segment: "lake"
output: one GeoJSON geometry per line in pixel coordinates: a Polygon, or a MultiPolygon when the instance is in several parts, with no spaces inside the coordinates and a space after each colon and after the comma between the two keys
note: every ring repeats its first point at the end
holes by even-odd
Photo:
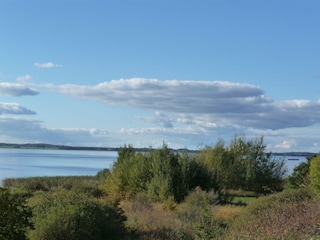
{"type": "Polygon", "coordinates": [[[2,180],[6,178],[28,177],[41,176],[67,176],[74,175],[72,176],[85,175],[92,176],[97,174],[101,170],[105,168],[110,168],[117,157],[117,152],[109,151],[97,151],[63,150],[50,150],[28,149],[0,149],[0,187],[2,184],[2,180]]]}
{"type": "MultiPolygon", "coordinates": [[[[110,168],[116,159],[117,157],[117,152],[111,151],[97,151],[63,150],[50,150],[28,149],[0,149],[0,187],[2,184],[2,180],[6,178],[31,177],[38,176],[68,176],[72,175],[74,176],[87,175],[92,176],[97,174],[101,170],[105,168],[110,168]]],[[[306,157],[278,156],[274,156],[277,158],[285,158],[286,166],[288,170],[287,175],[291,174],[293,172],[293,168],[302,162],[306,162],[306,157]],[[290,159],[296,159],[294,160],[288,160],[290,159]]]]}
{"type": "Polygon", "coordinates": [[[307,158],[302,156],[279,156],[275,155],[274,157],[277,159],[284,159],[285,161],[285,165],[287,169],[286,177],[293,173],[294,167],[295,167],[299,165],[299,164],[303,162],[307,162],[307,158]]]}

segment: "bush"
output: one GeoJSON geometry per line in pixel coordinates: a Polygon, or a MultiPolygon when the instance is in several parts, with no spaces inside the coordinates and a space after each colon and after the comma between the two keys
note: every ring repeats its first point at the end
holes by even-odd
{"type": "Polygon", "coordinates": [[[261,197],[256,201],[252,202],[247,208],[245,213],[238,217],[232,225],[227,235],[226,239],[286,239],[308,239],[312,237],[320,236],[320,231],[318,223],[318,219],[320,214],[320,203],[312,199],[312,194],[307,188],[302,188],[297,190],[293,189],[283,191],[283,192],[265,197],[261,197]]]}
{"type": "Polygon", "coordinates": [[[320,154],[311,159],[310,166],[310,185],[311,187],[318,196],[320,196],[320,154]]]}
{"type": "Polygon", "coordinates": [[[184,231],[190,235],[193,235],[193,239],[217,239],[218,236],[221,235],[224,230],[220,223],[220,222],[215,221],[214,215],[212,207],[216,205],[218,201],[218,195],[213,191],[208,192],[204,191],[199,187],[198,187],[188,195],[180,206],[177,215],[180,220],[185,225],[190,225],[184,228],[188,231],[184,231]]]}
{"type": "Polygon", "coordinates": [[[17,178],[8,178],[3,180],[3,185],[8,188],[19,188],[24,190],[30,193],[37,191],[49,191],[55,188],[62,187],[69,190],[74,186],[81,186],[79,185],[95,188],[100,184],[100,179],[95,176],[57,176],[53,177],[39,177],[17,178]]]}
{"type": "Polygon", "coordinates": [[[87,195],[80,194],[62,189],[58,191],[52,192],[39,192],[30,200],[30,204],[33,208],[35,229],[29,233],[30,240],[82,240],[123,239],[126,233],[124,225],[125,218],[120,210],[116,207],[99,202],[95,199],[91,198],[87,195]]]}
{"type": "Polygon", "coordinates": [[[30,209],[26,206],[24,198],[17,197],[11,194],[8,189],[0,188],[0,240],[23,240],[27,239],[26,234],[27,230],[33,227],[31,222],[31,218],[32,214],[30,209]]]}
{"type": "Polygon", "coordinates": [[[287,180],[288,180],[289,187],[296,188],[309,186],[309,175],[310,163],[308,162],[303,162],[294,168],[294,169],[293,173],[289,176],[287,180]]]}

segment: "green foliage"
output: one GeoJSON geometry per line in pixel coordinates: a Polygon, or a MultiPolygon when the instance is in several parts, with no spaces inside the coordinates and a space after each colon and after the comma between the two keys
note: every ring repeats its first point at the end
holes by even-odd
{"type": "Polygon", "coordinates": [[[26,234],[27,230],[33,227],[31,220],[32,214],[30,209],[26,206],[24,198],[17,197],[11,194],[8,189],[0,188],[0,239],[5,240],[23,240],[27,239],[26,234]]]}
{"type": "Polygon", "coordinates": [[[110,169],[106,168],[102,170],[97,173],[96,177],[100,180],[104,181],[111,173],[110,169]]]}
{"type": "Polygon", "coordinates": [[[141,193],[145,193],[152,201],[164,202],[172,197],[175,202],[181,202],[189,191],[199,186],[206,190],[213,189],[218,189],[214,175],[208,170],[204,164],[199,161],[193,156],[187,153],[176,153],[171,150],[164,144],[162,148],[158,149],[149,149],[149,151],[142,153],[135,153],[131,146],[126,146],[120,149],[117,160],[114,164],[111,173],[106,179],[103,188],[111,198],[116,199],[132,198],[141,193]]]}
{"type": "Polygon", "coordinates": [[[181,205],[181,209],[178,213],[179,217],[184,221],[189,222],[199,222],[201,218],[200,214],[201,210],[202,207],[206,205],[216,205],[218,202],[218,194],[213,191],[206,192],[199,187],[196,188],[196,189],[189,193],[189,194],[184,200],[181,205]]]}
{"type": "Polygon", "coordinates": [[[94,176],[57,176],[55,177],[39,177],[17,178],[8,178],[3,180],[4,187],[11,188],[19,188],[24,190],[30,193],[37,191],[49,191],[55,188],[61,187],[67,189],[71,189],[75,186],[83,185],[88,187],[95,188],[100,184],[100,179],[94,176]]]}
{"type": "Polygon", "coordinates": [[[293,173],[288,177],[288,181],[289,187],[297,188],[302,187],[307,187],[309,184],[309,175],[310,163],[309,161],[307,162],[303,162],[299,164],[299,165],[295,167],[293,173]]]}
{"type": "Polygon", "coordinates": [[[249,190],[264,194],[276,191],[282,190],[284,172],[284,160],[272,158],[271,154],[265,153],[265,146],[263,143],[263,137],[251,140],[247,140],[243,137],[235,137],[227,147],[223,141],[219,140],[215,147],[206,147],[198,153],[193,154],[186,152],[180,153],[174,152],[168,148],[165,144],[159,149],[154,149],[141,153],[135,153],[133,146],[125,146],[119,150],[117,161],[114,164],[111,172],[107,177],[103,186],[110,198],[117,199],[122,199],[131,198],[140,193],[146,193],[150,199],[154,201],[163,202],[172,196],[177,203],[181,202],[188,193],[198,186],[207,191],[212,189],[216,192],[220,192],[223,189],[240,189],[249,190]]]}
{"type": "Polygon", "coordinates": [[[213,189],[216,193],[220,191],[220,184],[217,179],[220,178],[216,175],[220,174],[209,169],[199,156],[201,154],[189,154],[185,153],[180,156],[179,162],[181,166],[182,177],[182,181],[185,187],[184,188],[187,196],[188,192],[194,190],[197,186],[204,190],[208,191],[213,189]]]}
{"type": "Polygon", "coordinates": [[[310,185],[312,189],[313,189],[316,194],[320,196],[320,154],[317,155],[311,159],[310,166],[310,185]]]}
{"type": "Polygon", "coordinates": [[[108,175],[102,187],[107,193],[112,198],[116,200],[125,198],[132,197],[141,192],[146,192],[146,184],[150,179],[150,168],[149,159],[145,157],[142,153],[135,153],[135,152],[132,146],[125,146],[119,150],[118,157],[112,168],[111,174],[108,175]]]}
{"type": "Polygon", "coordinates": [[[177,203],[184,198],[185,191],[184,193],[182,182],[182,176],[181,167],[179,163],[179,155],[174,153],[165,145],[161,149],[150,151],[147,158],[151,159],[151,178],[147,186],[148,190],[148,194],[151,199],[158,201],[163,201],[167,199],[172,195],[177,203]]]}
{"type": "Polygon", "coordinates": [[[126,233],[124,225],[125,218],[120,210],[114,206],[103,203],[85,194],[81,194],[63,189],[62,189],[51,192],[37,192],[34,197],[29,200],[30,204],[33,209],[35,229],[30,232],[29,236],[31,240],[76,240],[123,239],[126,233]]]}
{"type": "Polygon", "coordinates": [[[193,230],[189,235],[193,235],[192,239],[217,239],[216,237],[223,231],[218,222],[215,221],[212,207],[218,203],[219,199],[218,194],[213,191],[208,192],[203,190],[199,187],[195,188],[184,200],[180,206],[177,215],[180,220],[186,224],[190,224],[189,228],[193,230]]]}
{"type": "Polygon", "coordinates": [[[256,139],[248,140],[243,137],[236,137],[231,141],[229,146],[226,146],[224,142],[220,140],[214,147],[205,147],[199,154],[200,161],[204,162],[208,169],[217,177],[217,181],[223,189],[237,189],[252,190],[259,193],[267,193],[282,190],[283,178],[285,171],[283,159],[274,159],[271,154],[267,154],[265,151],[266,146],[263,143],[263,137],[258,138],[256,139]]]}
{"type": "Polygon", "coordinates": [[[200,220],[195,226],[195,239],[213,239],[215,235],[214,228],[213,214],[212,211],[211,206],[206,198],[203,199],[203,204],[201,205],[200,212],[200,220]]]}

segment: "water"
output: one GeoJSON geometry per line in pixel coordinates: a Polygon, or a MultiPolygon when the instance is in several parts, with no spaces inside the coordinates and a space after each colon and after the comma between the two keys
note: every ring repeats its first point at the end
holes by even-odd
{"type": "MultiPolygon", "coordinates": [[[[105,168],[110,168],[116,159],[117,157],[117,152],[109,151],[87,151],[65,150],[51,150],[17,149],[0,149],[0,187],[3,179],[8,178],[43,176],[65,176],[96,175],[101,170],[105,168]]],[[[286,166],[288,170],[286,176],[290,175],[293,171],[294,167],[298,165],[302,162],[306,162],[308,160],[304,157],[280,156],[273,156],[279,159],[285,159],[286,166]],[[296,159],[298,160],[289,160],[290,158],[296,159]]]]}
{"type": "Polygon", "coordinates": [[[65,150],[57,150],[11,149],[0,149],[0,187],[3,179],[8,178],[43,176],[76,176],[85,175],[92,176],[97,174],[101,170],[105,168],[110,168],[117,157],[117,152],[107,151],[87,151],[65,150]]]}
{"type": "Polygon", "coordinates": [[[285,161],[285,166],[287,170],[286,176],[288,176],[292,174],[295,167],[299,165],[299,164],[303,162],[307,162],[307,158],[302,156],[279,156],[275,155],[274,157],[277,159],[284,159],[285,161]]]}

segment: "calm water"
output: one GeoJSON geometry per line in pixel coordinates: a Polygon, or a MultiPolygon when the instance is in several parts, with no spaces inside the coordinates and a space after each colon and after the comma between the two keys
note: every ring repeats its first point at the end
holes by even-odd
{"type": "Polygon", "coordinates": [[[285,165],[287,169],[287,174],[285,175],[289,176],[293,171],[296,166],[303,162],[307,162],[307,158],[305,157],[288,156],[273,156],[277,159],[284,159],[285,161],[285,165]],[[294,159],[295,160],[290,160],[290,159],[294,159]]]}
{"type": "MultiPolygon", "coordinates": [[[[101,170],[105,168],[110,168],[117,157],[117,152],[107,151],[84,151],[62,150],[41,150],[19,149],[0,149],[0,187],[3,179],[8,178],[24,177],[43,176],[58,176],[81,175],[96,175],[101,170]]],[[[288,170],[287,175],[289,175],[293,172],[293,168],[302,162],[306,162],[306,157],[294,157],[288,156],[284,157],[280,156],[274,156],[278,159],[281,158],[285,158],[286,166],[288,170]],[[298,159],[296,160],[288,160],[291,158],[298,159]]]]}
{"type": "Polygon", "coordinates": [[[62,150],[42,150],[20,149],[0,149],[0,185],[2,184],[2,180],[6,178],[24,177],[43,176],[58,176],[81,175],[96,175],[101,170],[105,168],[110,168],[117,157],[117,152],[105,151],[84,151],[62,150]]]}

